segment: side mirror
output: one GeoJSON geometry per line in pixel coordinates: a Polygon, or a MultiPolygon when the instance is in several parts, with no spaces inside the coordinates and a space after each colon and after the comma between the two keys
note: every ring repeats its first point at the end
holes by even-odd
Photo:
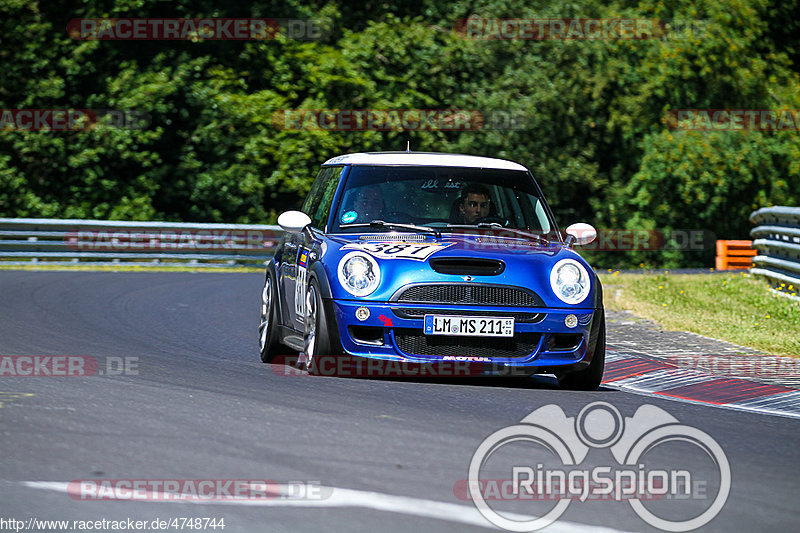
{"type": "Polygon", "coordinates": [[[309,216],[302,212],[298,211],[287,211],[280,214],[277,221],[279,226],[285,231],[291,233],[301,233],[305,228],[311,224],[311,220],[309,216]]]}
{"type": "Polygon", "coordinates": [[[567,246],[571,246],[576,245],[580,246],[588,244],[594,241],[597,236],[597,232],[595,228],[589,224],[583,223],[576,223],[569,226],[566,230],[568,236],[566,242],[567,246]]]}

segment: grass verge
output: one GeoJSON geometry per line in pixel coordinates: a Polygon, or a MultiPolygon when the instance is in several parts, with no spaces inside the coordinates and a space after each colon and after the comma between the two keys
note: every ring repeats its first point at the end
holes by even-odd
{"type": "MultiPolygon", "coordinates": [[[[757,349],[772,354],[800,358],[800,303],[770,292],[767,282],[743,273],[733,273],[713,275],[682,275],[665,273],[658,274],[600,274],[606,307],[613,310],[628,310],[641,317],[649,319],[668,330],[687,331],[757,349]]],[[[800,287],[785,286],[781,289],[788,293],[800,294],[800,287]]]]}

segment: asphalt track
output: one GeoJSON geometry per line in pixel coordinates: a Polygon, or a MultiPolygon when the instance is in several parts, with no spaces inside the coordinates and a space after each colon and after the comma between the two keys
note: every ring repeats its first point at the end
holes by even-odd
{"type": "MultiPolygon", "coordinates": [[[[500,428],[515,424],[539,407],[556,403],[571,417],[593,401],[609,402],[628,418],[643,404],[656,405],[686,425],[702,430],[723,447],[733,478],[727,503],[703,531],[799,531],[800,420],[712,407],[607,389],[589,393],[560,391],[552,379],[431,381],[288,377],[258,360],[256,332],[261,274],[40,272],[0,271],[0,356],[75,355],[95,357],[102,370],[123,360],[136,365],[127,372],[82,377],[0,376],[0,519],[145,520],[191,517],[224,518],[225,532],[274,531],[477,531],[491,528],[468,500],[458,498],[453,487],[466,478],[471,457],[482,440],[500,428]],[[223,502],[82,501],[66,494],[69,481],[87,479],[259,479],[314,482],[334,488],[328,499],[311,501],[223,502]]],[[[655,531],[624,502],[575,501],[549,530],[608,530],[655,531]]],[[[713,478],[715,465],[701,454],[673,453],[666,458],[697,475],[713,478]]],[[[530,502],[516,502],[503,509],[530,517],[530,502]]],[[[608,464],[608,457],[589,455],[583,467],[608,464]]]]}

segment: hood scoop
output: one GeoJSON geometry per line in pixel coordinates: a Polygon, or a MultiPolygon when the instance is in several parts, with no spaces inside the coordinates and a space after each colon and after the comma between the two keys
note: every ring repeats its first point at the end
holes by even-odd
{"type": "Polygon", "coordinates": [[[396,233],[381,233],[379,234],[372,234],[360,235],[357,239],[365,241],[379,241],[386,242],[384,241],[420,242],[425,241],[428,236],[420,234],[396,233]]]}
{"type": "Polygon", "coordinates": [[[435,271],[443,274],[462,275],[477,275],[484,276],[501,274],[505,268],[505,263],[499,260],[491,259],[464,257],[445,257],[443,258],[434,258],[429,261],[431,266],[435,271]]]}

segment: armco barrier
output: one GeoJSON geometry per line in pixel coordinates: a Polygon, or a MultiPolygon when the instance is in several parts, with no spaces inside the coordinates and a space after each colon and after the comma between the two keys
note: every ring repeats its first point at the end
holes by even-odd
{"type": "Polygon", "coordinates": [[[776,206],[757,210],[751,214],[750,219],[757,226],[750,232],[753,239],[753,246],[758,251],[758,255],[753,258],[754,267],[750,270],[753,274],[767,277],[774,284],[790,284],[800,288],[800,208],[776,206]]]}
{"type": "Polygon", "coordinates": [[[279,226],[263,225],[152,222],[135,222],[100,220],[13,218],[0,218],[0,264],[65,263],[117,264],[123,262],[130,265],[177,265],[186,266],[200,264],[211,267],[260,266],[272,256],[272,250],[283,233],[279,226]]]}

